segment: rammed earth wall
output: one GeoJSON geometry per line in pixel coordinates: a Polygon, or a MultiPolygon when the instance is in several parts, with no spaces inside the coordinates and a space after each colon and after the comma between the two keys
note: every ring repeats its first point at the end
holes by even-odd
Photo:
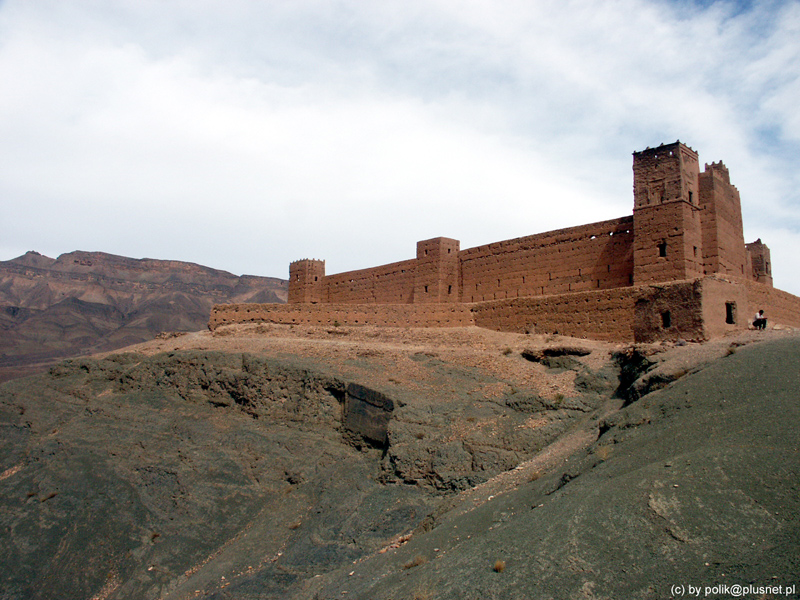
{"type": "Polygon", "coordinates": [[[241,323],[267,323],[309,325],[367,325],[393,327],[458,327],[475,325],[469,305],[456,304],[444,305],[439,304],[419,305],[391,304],[310,304],[306,305],[276,304],[238,304],[213,306],[209,326],[212,331],[222,325],[241,323]]]}
{"type": "Polygon", "coordinates": [[[464,250],[459,253],[461,272],[461,302],[473,302],[624,287],[633,284],[633,217],[617,219],[499,242],[464,250]]]}
{"type": "Polygon", "coordinates": [[[623,288],[467,303],[401,304],[257,304],[217,305],[212,310],[209,327],[212,331],[221,326],[246,323],[264,323],[329,326],[336,324],[351,326],[366,325],[388,327],[461,327],[476,326],[499,331],[522,333],[556,334],[615,342],[652,342],[662,340],[705,340],[749,327],[756,311],[763,308],[771,324],[800,327],[800,298],[755,282],[743,282],[715,276],[691,280],[631,286],[623,288]]]}
{"type": "Polygon", "coordinates": [[[262,322],[326,325],[330,324],[426,327],[478,326],[505,331],[551,333],[613,341],[649,341],[677,339],[706,339],[748,326],[756,310],[764,309],[772,323],[800,326],[800,298],[773,289],[768,247],[758,241],[745,246],[738,189],[730,183],[729,171],[722,162],[707,164],[701,173],[697,153],[680,141],[633,153],[634,209],[632,216],[552,231],[461,250],[458,240],[441,237],[417,242],[416,258],[361,270],[326,276],[324,260],[306,259],[290,263],[289,305],[249,305],[214,308],[209,325],[212,329],[225,323],[262,322]]]}

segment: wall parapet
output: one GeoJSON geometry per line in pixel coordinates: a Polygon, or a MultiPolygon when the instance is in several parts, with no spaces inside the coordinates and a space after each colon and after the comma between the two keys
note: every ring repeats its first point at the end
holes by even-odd
{"type": "Polygon", "coordinates": [[[212,309],[208,327],[212,331],[223,325],[251,323],[264,323],[330,326],[336,323],[349,326],[364,325],[395,327],[462,327],[474,325],[474,320],[469,305],[456,304],[326,304],[233,304],[215,305],[212,309]]]}

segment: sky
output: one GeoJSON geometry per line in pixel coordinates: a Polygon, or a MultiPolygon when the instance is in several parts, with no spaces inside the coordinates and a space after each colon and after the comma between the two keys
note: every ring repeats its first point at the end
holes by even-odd
{"type": "Polygon", "coordinates": [[[304,258],[325,259],[328,274],[414,258],[417,241],[439,236],[459,239],[463,248],[632,214],[632,152],[680,140],[699,152],[701,165],[722,159],[741,195],[746,242],[761,238],[771,249],[775,286],[800,296],[800,273],[795,256],[800,243],[800,0],[503,0],[269,0],[0,0],[0,260],[9,260],[31,249],[52,257],[75,250],[194,262],[234,273],[288,278],[288,262],[304,258]]]}

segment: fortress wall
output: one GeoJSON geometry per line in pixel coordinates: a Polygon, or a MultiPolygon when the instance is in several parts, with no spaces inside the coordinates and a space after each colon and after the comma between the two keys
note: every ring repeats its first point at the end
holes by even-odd
{"type": "Polygon", "coordinates": [[[640,285],[635,288],[635,307],[633,325],[635,333],[635,341],[639,343],[649,343],[666,340],[676,341],[681,340],[699,341],[707,339],[707,333],[704,328],[703,309],[702,278],[681,281],[640,285]]]}
{"type": "Polygon", "coordinates": [[[342,325],[366,325],[396,327],[461,327],[475,325],[469,305],[455,304],[319,304],[232,304],[213,306],[208,328],[213,330],[222,325],[241,323],[269,323],[330,326],[337,322],[342,325]]]}
{"type": "Polygon", "coordinates": [[[793,327],[800,327],[800,298],[789,293],[775,288],[768,284],[750,281],[745,281],[744,284],[747,290],[747,299],[746,312],[744,316],[744,323],[746,327],[752,323],[754,315],[758,310],[763,309],[768,320],[768,327],[778,324],[793,327]]]}
{"type": "Polygon", "coordinates": [[[624,287],[631,285],[633,270],[633,219],[631,216],[494,243],[464,250],[459,253],[461,265],[461,302],[473,302],[624,287]]]}
{"type": "Polygon", "coordinates": [[[630,287],[611,290],[601,290],[540,297],[530,297],[479,303],[472,306],[476,326],[495,330],[519,333],[556,334],[607,341],[628,342],[635,340],[633,326],[636,290],[630,287]]]}
{"type": "MultiPolygon", "coordinates": [[[[721,337],[731,332],[748,328],[753,319],[748,308],[748,290],[741,280],[737,281],[731,281],[722,277],[707,277],[702,280],[702,308],[703,326],[707,338],[721,337]]],[[[755,315],[755,309],[751,312],[755,315]]]]}
{"type": "Polygon", "coordinates": [[[414,294],[416,259],[413,259],[366,269],[326,276],[323,283],[324,287],[323,294],[324,302],[332,303],[367,304],[377,303],[390,304],[403,304],[413,302],[414,294]]]}

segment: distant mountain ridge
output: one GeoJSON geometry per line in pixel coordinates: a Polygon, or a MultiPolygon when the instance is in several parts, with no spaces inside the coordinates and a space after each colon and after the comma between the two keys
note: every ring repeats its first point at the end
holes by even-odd
{"type": "Polygon", "coordinates": [[[111,350],[150,339],[161,331],[193,331],[205,328],[211,307],[214,303],[285,302],[287,297],[287,282],[283,279],[247,275],[239,276],[220,270],[182,261],[131,258],[100,252],[77,251],[63,254],[56,259],[31,251],[15,259],[0,262],[0,380],[15,376],[37,363],[98,351],[111,350]]]}

